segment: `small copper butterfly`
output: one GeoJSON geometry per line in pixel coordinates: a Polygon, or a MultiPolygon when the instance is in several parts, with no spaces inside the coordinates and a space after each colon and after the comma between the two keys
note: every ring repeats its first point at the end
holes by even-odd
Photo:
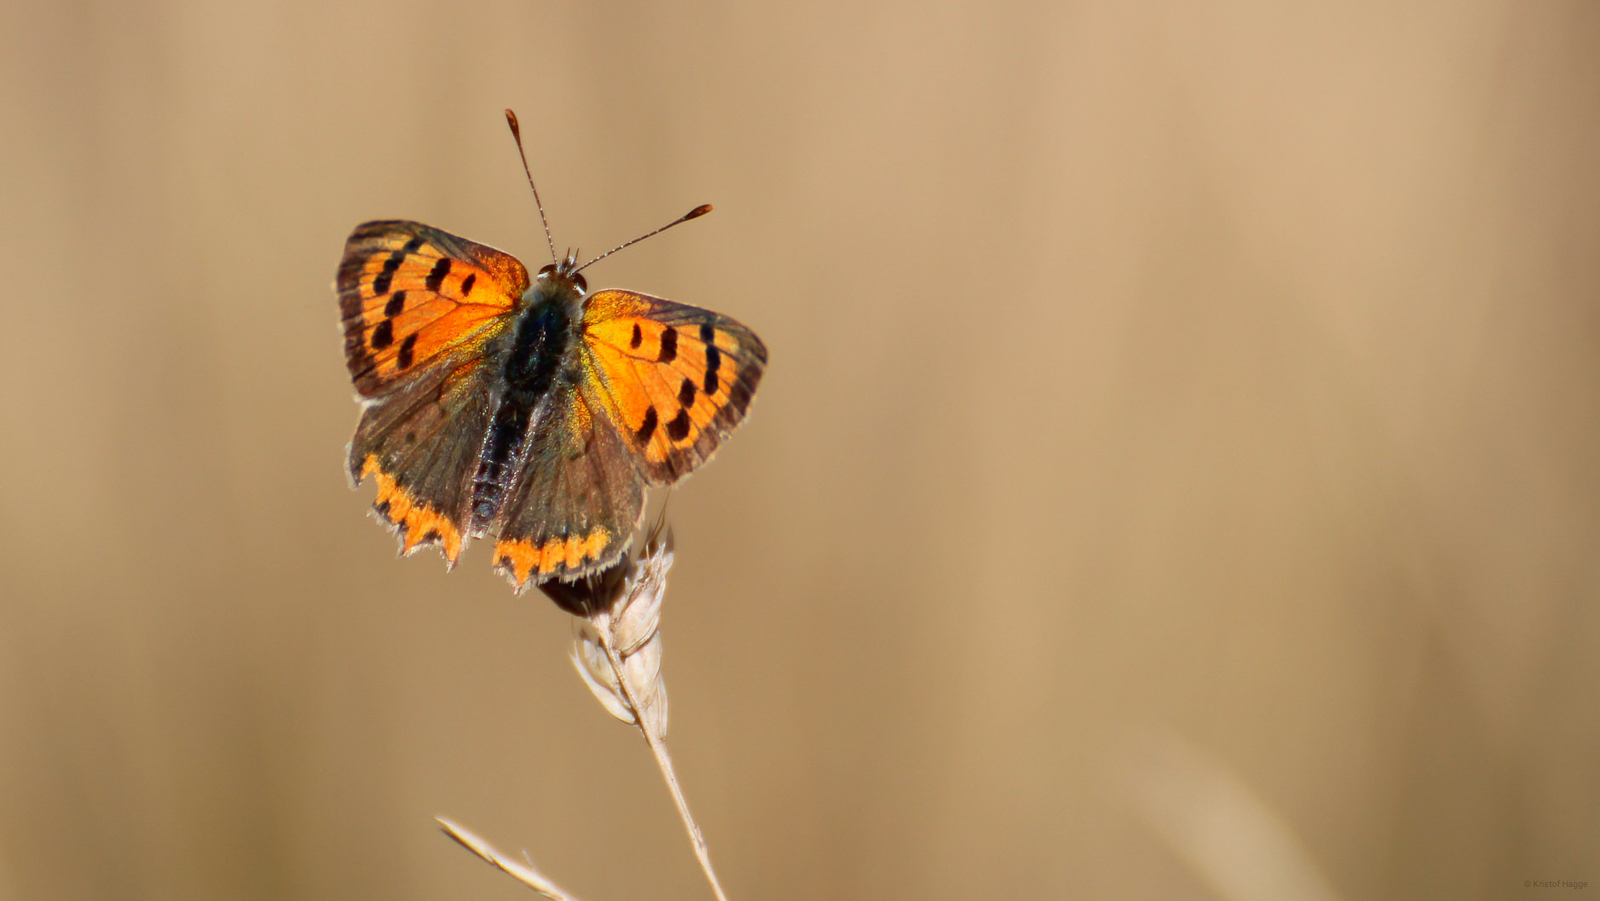
{"type": "MultiPolygon", "coordinates": [[[[436,544],[452,566],[471,538],[495,536],[495,565],[520,589],[532,582],[577,580],[619,560],[643,514],[645,487],[673,484],[705,462],[744,419],[767,362],[767,348],[753,331],[728,316],[632,291],[609,289],[589,293],[581,270],[613,251],[580,265],[572,252],[544,266],[533,279],[513,256],[415,221],[382,219],[357,225],[347,241],[336,280],[348,366],[363,412],[349,448],[349,470],[356,484],[371,475],[378,486],[374,510],[401,536],[401,553],[436,544]]],[[[705,214],[704,205],[653,233],[705,214]]],[[[517,118],[507,109],[507,118],[521,150],[517,118]]]]}

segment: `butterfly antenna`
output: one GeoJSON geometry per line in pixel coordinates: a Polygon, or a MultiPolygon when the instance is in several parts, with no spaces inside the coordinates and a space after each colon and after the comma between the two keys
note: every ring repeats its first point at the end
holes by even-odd
{"type": "Polygon", "coordinates": [[[553,239],[545,212],[527,162],[520,135],[520,126],[514,111],[508,108],[505,111],[508,124],[515,140],[529,184],[532,189],[554,261],[558,261],[553,239]]]}
{"type": "Polygon", "coordinates": [[[600,255],[578,267],[574,272],[579,272],[598,261],[614,253],[684,222],[700,217],[712,211],[713,207],[708,203],[697,207],[675,220],[663,226],[620,245],[600,255]]]}

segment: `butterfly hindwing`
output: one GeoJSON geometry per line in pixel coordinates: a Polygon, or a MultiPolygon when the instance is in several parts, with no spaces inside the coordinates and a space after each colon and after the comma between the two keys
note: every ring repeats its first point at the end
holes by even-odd
{"type": "Polygon", "coordinates": [[[583,344],[597,400],[613,418],[636,453],[641,470],[655,485],[675,482],[712,456],[720,442],[744,419],[768,358],[765,346],[755,334],[736,320],[710,311],[628,291],[600,290],[588,298],[583,318],[583,344]]]}
{"type": "Polygon", "coordinates": [[[564,380],[553,388],[533,423],[528,455],[499,518],[495,564],[519,586],[555,578],[570,580],[612,564],[626,550],[643,511],[643,480],[634,463],[633,452],[602,409],[598,409],[574,380],[564,380]]]}
{"type": "Polygon", "coordinates": [[[479,360],[457,367],[435,367],[366,406],[350,447],[349,466],[355,482],[372,475],[378,484],[374,510],[401,533],[403,553],[436,542],[452,565],[469,537],[469,510],[472,498],[472,481],[492,407],[492,366],[479,360]]]}
{"type": "Polygon", "coordinates": [[[343,320],[348,368],[358,393],[367,397],[379,396],[446,355],[464,356],[506,327],[516,304],[530,283],[524,266],[508,254],[413,221],[383,220],[363,223],[348,238],[336,283],[343,320]]]}

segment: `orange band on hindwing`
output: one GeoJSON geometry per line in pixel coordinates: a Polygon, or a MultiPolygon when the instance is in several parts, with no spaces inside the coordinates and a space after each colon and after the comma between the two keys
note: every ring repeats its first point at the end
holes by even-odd
{"type": "Polygon", "coordinates": [[[376,512],[402,532],[402,554],[407,554],[421,545],[434,542],[439,544],[450,563],[454,564],[461,550],[461,532],[446,515],[426,504],[419,503],[390,476],[382,471],[375,456],[367,456],[360,473],[363,478],[371,474],[375,479],[378,488],[374,506],[376,512]]]}
{"type": "Polygon", "coordinates": [[[598,560],[612,538],[605,528],[597,528],[587,535],[552,539],[538,546],[529,540],[503,540],[496,543],[495,553],[499,566],[511,574],[519,588],[533,575],[546,576],[554,574],[559,567],[576,572],[585,561],[598,560]]]}

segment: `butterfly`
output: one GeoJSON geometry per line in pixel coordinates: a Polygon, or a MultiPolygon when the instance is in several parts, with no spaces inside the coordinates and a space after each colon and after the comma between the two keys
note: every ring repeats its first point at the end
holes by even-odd
{"type": "MultiPolygon", "coordinates": [[[[642,516],[646,487],[672,485],[705,462],[746,416],[767,361],[767,348],[752,330],[728,316],[636,292],[612,289],[589,292],[581,270],[610,252],[579,266],[572,252],[544,266],[533,278],[513,255],[408,219],[359,224],[346,242],[336,281],[348,369],[363,410],[349,449],[349,472],[357,485],[370,476],[376,483],[375,513],[400,535],[402,554],[437,545],[452,567],[471,538],[494,537],[494,565],[519,589],[552,579],[568,582],[599,571],[621,559],[642,516]]],[[[710,211],[704,205],[650,235],[710,211]]],[[[507,109],[508,122],[522,149],[515,116],[507,109]]]]}

